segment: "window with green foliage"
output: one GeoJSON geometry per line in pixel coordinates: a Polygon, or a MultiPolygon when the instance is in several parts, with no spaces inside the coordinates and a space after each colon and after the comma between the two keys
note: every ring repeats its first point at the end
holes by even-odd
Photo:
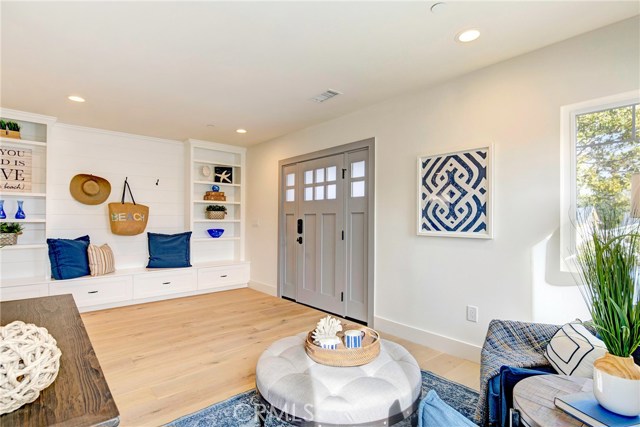
{"type": "Polygon", "coordinates": [[[596,213],[602,213],[611,209],[623,215],[630,210],[630,199],[631,175],[640,172],[640,136],[637,128],[639,119],[638,114],[639,103],[602,110],[592,111],[575,115],[576,204],[578,209],[584,210],[594,208],[596,213]]]}

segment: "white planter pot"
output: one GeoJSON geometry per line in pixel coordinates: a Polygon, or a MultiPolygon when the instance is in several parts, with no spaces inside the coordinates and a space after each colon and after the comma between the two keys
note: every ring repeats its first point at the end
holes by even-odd
{"type": "Polygon", "coordinates": [[[608,353],[594,362],[593,391],[597,400],[602,406],[610,411],[620,415],[632,417],[640,415],[640,380],[624,378],[621,375],[634,377],[633,370],[640,371],[640,367],[635,365],[632,358],[628,359],[612,356],[608,353]],[[630,370],[632,375],[627,374],[630,370]]]}

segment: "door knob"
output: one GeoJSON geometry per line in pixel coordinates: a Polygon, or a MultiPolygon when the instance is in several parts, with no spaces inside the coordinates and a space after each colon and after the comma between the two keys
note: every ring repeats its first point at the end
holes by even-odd
{"type": "Polygon", "coordinates": [[[296,239],[299,244],[302,244],[303,242],[303,238],[301,237],[299,237],[296,239]]]}

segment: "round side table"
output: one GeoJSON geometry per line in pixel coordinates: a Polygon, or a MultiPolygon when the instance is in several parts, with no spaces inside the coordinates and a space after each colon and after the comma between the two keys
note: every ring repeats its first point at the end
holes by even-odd
{"type": "Polygon", "coordinates": [[[567,427],[580,426],[588,427],[588,425],[580,422],[555,406],[554,399],[558,396],[575,393],[592,391],[592,380],[584,378],[558,375],[539,375],[524,379],[516,384],[513,393],[513,407],[520,412],[521,423],[525,426],[534,427],[567,427]]]}

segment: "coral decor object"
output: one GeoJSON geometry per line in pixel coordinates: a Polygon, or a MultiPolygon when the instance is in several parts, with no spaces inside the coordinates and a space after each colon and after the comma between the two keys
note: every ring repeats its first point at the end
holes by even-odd
{"type": "Polygon", "coordinates": [[[320,343],[319,339],[337,337],[338,332],[342,331],[342,324],[338,319],[328,316],[318,322],[315,330],[312,334],[315,343],[320,343]]]}

